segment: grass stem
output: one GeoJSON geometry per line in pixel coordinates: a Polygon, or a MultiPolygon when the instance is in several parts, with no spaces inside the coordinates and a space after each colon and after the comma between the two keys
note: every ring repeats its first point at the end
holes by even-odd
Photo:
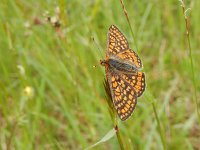
{"type": "Polygon", "coordinates": [[[156,118],[158,129],[162,143],[163,147],[164,150],[166,150],[166,142],[164,141],[166,141],[163,134],[160,123],[157,113],[156,108],[154,102],[152,102],[152,106],[153,108],[154,114],[156,118]]]}
{"type": "Polygon", "coordinates": [[[135,41],[137,41],[134,34],[131,24],[129,19],[128,14],[125,7],[123,0],[120,0],[120,4],[121,3],[124,14],[128,23],[129,27],[130,28],[133,39],[136,49],[137,52],[138,50],[137,42],[135,41]]]}
{"type": "Polygon", "coordinates": [[[187,13],[188,10],[190,10],[190,8],[188,9],[186,9],[185,5],[184,0],[180,0],[183,13],[184,17],[186,31],[187,39],[188,46],[189,50],[189,54],[190,62],[192,73],[192,79],[194,91],[194,94],[196,106],[196,110],[198,118],[199,123],[200,125],[200,114],[198,104],[197,92],[197,88],[195,76],[194,64],[193,61],[192,52],[190,38],[189,25],[189,21],[186,13],[187,13]]]}
{"type": "MultiPolygon", "coordinates": [[[[154,102],[152,102],[152,105],[156,119],[158,126],[158,128],[160,135],[163,147],[164,150],[166,149],[166,144],[164,136],[162,132],[160,123],[157,113],[156,108],[154,102]]],[[[128,14],[124,5],[123,0],[120,0],[120,2],[122,6],[124,13],[125,16],[131,30],[132,38],[133,36],[134,43],[136,47],[136,51],[138,51],[138,48],[135,36],[134,35],[133,30],[131,26],[130,20],[129,19],[128,14]]]]}

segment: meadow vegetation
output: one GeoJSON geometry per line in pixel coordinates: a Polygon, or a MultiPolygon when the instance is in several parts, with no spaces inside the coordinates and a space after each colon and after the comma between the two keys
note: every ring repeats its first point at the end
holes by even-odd
{"type": "MultiPolygon", "coordinates": [[[[188,45],[184,16],[180,0],[124,0],[124,5],[127,11],[134,36],[135,43],[129,25],[124,14],[120,0],[59,0],[55,1],[45,0],[1,0],[0,5],[0,105],[0,149],[6,150],[59,149],[84,149],[96,143],[113,128],[113,123],[110,115],[103,83],[105,75],[104,68],[98,65],[100,59],[104,58],[107,41],[107,33],[110,25],[115,24],[127,37],[130,47],[138,53],[143,63],[143,70],[146,75],[147,88],[142,97],[138,98],[138,104],[131,118],[118,124],[121,136],[125,149],[145,150],[154,149],[166,149],[195,150],[200,148],[200,124],[197,109],[200,104],[200,78],[199,74],[200,68],[200,25],[200,0],[185,0],[186,14],[188,18],[191,47],[191,56],[188,45]],[[93,40],[98,43],[99,51],[93,40]],[[191,66],[191,57],[193,61],[193,70],[191,66]],[[196,89],[197,100],[195,97],[196,89]]],[[[105,142],[100,144],[93,148],[98,150],[105,149],[121,149],[116,135],[105,142]]]]}

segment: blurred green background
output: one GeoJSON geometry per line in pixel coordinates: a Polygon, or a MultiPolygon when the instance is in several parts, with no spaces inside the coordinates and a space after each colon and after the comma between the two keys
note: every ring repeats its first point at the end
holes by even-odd
{"type": "MultiPolygon", "coordinates": [[[[103,83],[105,74],[104,68],[98,65],[99,61],[105,54],[108,27],[114,23],[126,36],[132,49],[136,49],[131,32],[119,0],[59,0],[55,1],[47,0],[1,0],[0,5],[0,104],[0,149],[6,150],[59,149],[84,149],[100,140],[113,126],[106,101],[103,83]],[[98,43],[100,51],[94,43],[92,37],[98,43]]],[[[192,73],[186,34],[185,24],[180,1],[176,0],[123,0],[125,5],[136,40],[139,55],[142,61],[146,75],[147,88],[142,97],[138,99],[138,104],[131,118],[124,122],[119,122],[122,139],[126,149],[164,149],[160,134],[162,133],[166,149],[196,150],[200,148],[200,126],[196,111],[197,105],[194,98],[194,87],[192,83],[192,73]],[[154,102],[160,124],[161,130],[159,130],[152,104],[154,102]]],[[[194,65],[196,89],[199,103],[200,89],[200,79],[199,75],[200,65],[200,27],[199,0],[188,0],[184,2],[187,8],[192,8],[187,13],[189,20],[191,46],[194,65]]],[[[103,143],[92,149],[121,149],[116,136],[103,143]]]]}

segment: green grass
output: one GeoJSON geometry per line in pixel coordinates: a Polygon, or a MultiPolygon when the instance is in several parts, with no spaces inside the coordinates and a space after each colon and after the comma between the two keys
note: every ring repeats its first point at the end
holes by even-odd
{"type": "MultiPolygon", "coordinates": [[[[134,43],[130,27],[124,14],[120,1],[111,0],[107,1],[98,0],[94,1],[82,0],[37,1],[31,0],[2,0],[0,4],[0,89],[0,149],[30,150],[35,149],[84,149],[96,143],[113,128],[113,124],[106,101],[103,83],[105,74],[104,68],[99,66],[93,68],[102,58],[101,53],[105,55],[107,32],[110,25],[115,23],[126,36],[132,49],[138,48],[138,53],[143,62],[147,80],[147,88],[143,96],[138,99],[138,104],[131,118],[124,122],[119,122],[120,133],[124,146],[128,149],[164,149],[166,144],[166,149],[198,149],[200,145],[200,126],[196,109],[200,102],[200,79],[199,75],[200,65],[200,42],[199,14],[200,1],[196,0],[190,1],[185,1],[186,8],[192,8],[187,13],[190,24],[191,55],[194,66],[192,72],[184,18],[182,11],[181,4],[178,0],[168,0],[164,1],[154,0],[124,0],[124,5],[127,11],[135,39],[137,44],[134,43]],[[50,22],[46,21],[44,14],[47,10],[52,18],[55,14],[56,6],[60,8],[59,20],[61,24],[60,32],[55,29],[50,22]],[[92,38],[100,45],[101,54],[95,45],[92,38]],[[193,86],[193,70],[196,87],[193,86]],[[197,93],[197,102],[196,104],[194,87],[197,93]],[[39,25],[35,22],[39,20],[39,25]]],[[[116,136],[92,149],[121,149],[116,136]]]]}

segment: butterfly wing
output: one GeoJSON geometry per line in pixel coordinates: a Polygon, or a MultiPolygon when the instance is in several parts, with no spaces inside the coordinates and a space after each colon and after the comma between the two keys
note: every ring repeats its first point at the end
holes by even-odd
{"type": "Polygon", "coordinates": [[[126,38],[125,37],[115,25],[111,25],[109,29],[108,36],[108,41],[106,55],[107,57],[113,55],[115,55],[129,48],[128,42],[126,38]]]}
{"type": "Polygon", "coordinates": [[[138,55],[133,51],[129,48],[129,46],[128,42],[126,38],[122,33],[116,26],[112,25],[111,25],[109,29],[108,36],[108,44],[106,54],[106,58],[110,58],[115,57],[117,59],[122,60],[134,66],[135,68],[140,69],[142,68],[142,63],[138,55]]]}
{"type": "Polygon", "coordinates": [[[140,70],[142,68],[142,64],[141,60],[137,54],[133,51],[131,49],[127,49],[127,50],[121,52],[116,55],[115,58],[122,62],[127,63],[133,66],[137,69],[140,70]]]}
{"type": "Polygon", "coordinates": [[[143,93],[145,90],[146,85],[145,82],[145,74],[143,72],[137,71],[139,72],[131,73],[122,73],[118,75],[120,75],[120,79],[121,78],[132,87],[133,87],[134,91],[135,90],[137,97],[140,97],[143,93]]]}
{"type": "Polygon", "coordinates": [[[106,73],[107,79],[109,84],[113,102],[118,115],[122,121],[124,121],[129,118],[134,110],[137,103],[137,94],[135,90],[131,85],[130,83],[125,80],[123,75],[121,75],[112,68],[109,68],[108,66],[106,73]]]}
{"type": "Polygon", "coordinates": [[[118,115],[122,121],[123,121],[130,117],[135,108],[135,107],[137,103],[137,97],[141,96],[145,89],[145,76],[143,72],[137,71],[142,68],[142,63],[138,55],[133,51],[129,48],[128,42],[126,38],[125,37],[116,26],[112,25],[109,29],[108,36],[108,44],[106,52],[106,57],[107,63],[109,59],[112,59],[117,61],[121,63],[118,64],[126,63],[124,64],[129,64],[135,68],[136,70],[132,69],[132,72],[120,71],[116,69],[121,67],[112,67],[111,65],[107,64],[105,66],[106,72],[106,77],[108,81],[110,88],[112,99],[113,102],[118,115]]]}

